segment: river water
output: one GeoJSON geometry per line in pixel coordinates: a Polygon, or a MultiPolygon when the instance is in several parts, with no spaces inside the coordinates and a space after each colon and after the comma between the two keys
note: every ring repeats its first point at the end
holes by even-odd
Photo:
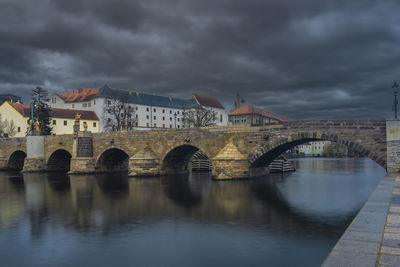
{"type": "Polygon", "coordinates": [[[196,173],[186,176],[176,176],[157,178],[128,178],[124,175],[117,174],[74,176],[69,177],[61,173],[38,174],[0,173],[0,266],[205,266],[319,266],[385,173],[384,169],[367,158],[357,159],[297,159],[293,161],[297,168],[296,172],[284,175],[278,174],[250,180],[230,181],[214,181],[205,173],[196,173]]]}

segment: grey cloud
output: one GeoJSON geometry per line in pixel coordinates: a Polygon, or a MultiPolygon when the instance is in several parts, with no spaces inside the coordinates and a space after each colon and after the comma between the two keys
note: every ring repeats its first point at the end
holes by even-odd
{"type": "Polygon", "coordinates": [[[29,90],[36,85],[43,85],[51,92],[86,86],[100,86],[107,83],[115,87],[129,88],[158,94],[187,97],[194,92],[218,97],[228,109],[232,108],[234,98],[237,92],[242,94],[247,103],[292,119],[308,119],[383,118],[391,116],[392,93],[389,87],[394,80],[399,79],[400,67],[400,18],[397,13],[400,6],[397,0],[377,1],[325,1],[315,0],[293,1],[262,1],[258,0],[240,1],[225,0],[217,1],[155,1],[119,1],[93,0],[71,1],[55,0],[22,1],[0,0],[0,92],[18,92],[27,99],[29,90]]]}

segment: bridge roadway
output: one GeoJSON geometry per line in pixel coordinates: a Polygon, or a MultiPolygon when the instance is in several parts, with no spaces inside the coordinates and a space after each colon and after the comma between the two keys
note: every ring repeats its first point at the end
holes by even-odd
{"type": "Polygon", "coordinates": [[[0,140],[0,169],[22,169],[27,172],[40,171],[53,171],[68,170],[71,174],[84,173],[98,173],[120,171],[128,171],[130,176],[152,176],[188,172],[188,163],[195,151],[200,150],[208,157],[212,164],[212,176],[216,179],[223,179],[246,178],[268,173],[268,166],[275,158],[289,149],[298,145],[312,141],[321,140],[333,141],[350,147],[360,154],[369,157],[383,167],[390,169],[397,167],[397,154],[392,152],[393,145],[387,147],[386,134],[386,121],[382,120],[346,121],[326,120],[322,121],[296,121],[279,124],[256,127],[244,126],[234,126],[180,129],[166,129],[143,131],[127,131],[102,133],[78,132],[73,135],[51,136],[4,139],[0,140]],[[393,156],[387,164],[387,151],[393,156]]]}

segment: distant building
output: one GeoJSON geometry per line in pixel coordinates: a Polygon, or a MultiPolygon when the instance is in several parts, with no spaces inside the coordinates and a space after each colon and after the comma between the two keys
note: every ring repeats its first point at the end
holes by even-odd
{"type": "Polygon", "coordinates": [[[9,94],[0,94],[0,105],[4,103],[5,101],[18,102],[22,103],[22,101],[21,97],[15,95],[9,94]]]}
{"type": "Polygon", "coordinates": [[[302,154],[306,156],[312,156],[316,157],[325,156],[344,156],[348,155],[348,150],[346,146],[337,144],[337,143],[329,141],[324,141],[320,140],[322,141],[317,141],[311,142],[295,147],[295,153],[298,154],[302,154]]]}
{"type": "Polygon", "coordinates": [[[247,124],[253,126],[259,126],[264,125],[281,122],[289,121],[288,118],[278,116],[260,109],[244,104],[244,101],[240,99],[240,95],[236,95],[235,109],[229,113],[229,121],[232,125],[243,124],[247,124]]]}
{"type": "MultiPolygon", "coordinates": [[[[99,120],[97,116],[93,111],[75,110],[52,108],[50,112],[50,126],[53,128],[52,133],[56,135],[68,134],[72,134],[75,117],[77,113],[81,114],[80,126],[82,131],[84,123],[88,126],[87,130],[93,132],[99,132],[99,120]]],[[[0,107],[0,113],[3,120],[7,119],[9,122],[13,121],[16,128],[16,135],[12,137],[25,137],[30,126],[30,114],[31,110],[30,106],[17,102],[5,101],[0,107]]]]}
{"type": "Polygon", "coordinates": [[[142,93],[131,90],[112,88],[107,85],[98,89],[85,88],[60,94],[53,94],[50,98],[49,105],[54,108],[73,109],[77,109],[94,111],[100,119],[100,131],[105,131],[106,121],[114,119],[108,115],[105,110],[111,103],[111,98],[118,98],[131,105],[135,112],[136,121],[133,128],[138,129],[167,128],[182,128],[185,126],[183,118],[183,113],[187,110],[201,106],[216,111],[218,115],[216,119],[217,125],[226,125],[228,120],[226,111],[217,99],[195,94],[189,99],[182,99],[142,93]]]}

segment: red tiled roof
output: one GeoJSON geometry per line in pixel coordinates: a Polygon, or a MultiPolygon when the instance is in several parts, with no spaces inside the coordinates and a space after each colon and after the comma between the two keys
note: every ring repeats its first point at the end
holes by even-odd
{"type": "Polygon", "coordinates": [[[30,106],[17,102],[15,102],[7,101],[8,105],[9,104],[18,112],[24,117],[28,117],[30,113],[30,106]]]}
{"type": "Polygon", "coordinates": [[[229,116],[238,115],[256,114],[267,117],[276,119],[283,122],[285,121],[289,121],[289,119],[284,117],[280,117],[273,114],[257,108],[246,105],[243,105],[229,113],[229,116]]]}
{"type": "Polygon", "coordinates": [[[196,94],[193,95],[193,96],[198,103],[203,106],[224,109],[224,108],[221,103],[220,103],[218,99],[212,97],[204,96],[196,94]]]}
{"type": "Polygon", "coordinates": [[[76,114],[81,114],[81,116],[80,118],[84,120],[99,120],[99,119],[94,111],[75,110],[65,109],[51,108],[50,113],[50,117],[55,118],[61,118],[74,119],[76,114]]]}
{"type": "Polygon", "coordinates": [[[87,88],[83,89],[79,88],[77,91],[73,91],[65,92],[64,93],[60,95],[58,93],[58,96],[62,98],[65,102],[69,103],[74,102],[82,102],[90,100],[96,95],[99,93],[99,89],[95,89],[87,88]]]}

